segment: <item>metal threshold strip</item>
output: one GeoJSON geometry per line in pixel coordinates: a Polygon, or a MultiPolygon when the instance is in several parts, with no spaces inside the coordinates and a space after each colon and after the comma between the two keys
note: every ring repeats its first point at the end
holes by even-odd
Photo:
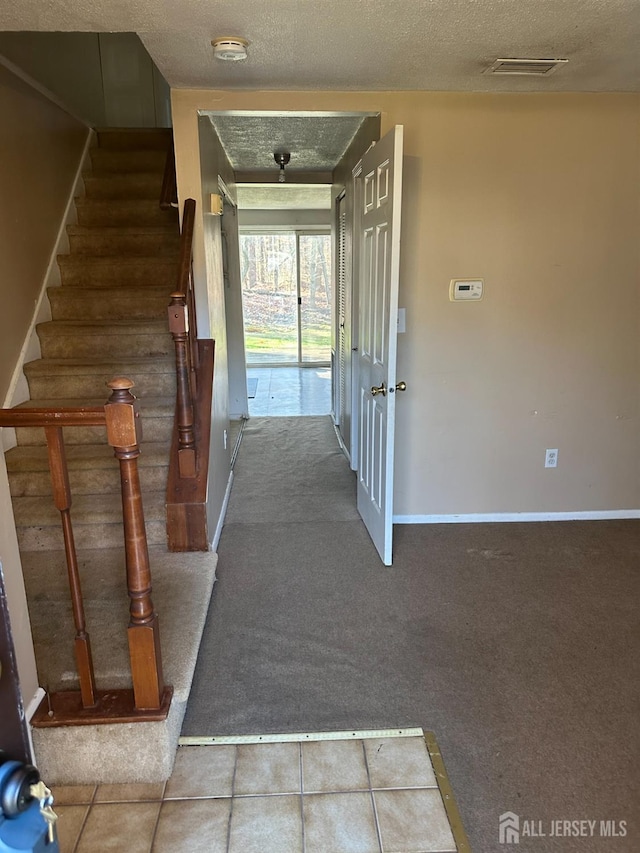
{"type": "Polygon", "coordinates": [[[179,746],[218,745],[227,745],[319,741],[403,737],[424,737],[424,732],[422,728],[404,728],[400,729],[374,729],[370,730],[302,733],[272,734],[227,736],[188,736],[179,738],[179,746]]]}

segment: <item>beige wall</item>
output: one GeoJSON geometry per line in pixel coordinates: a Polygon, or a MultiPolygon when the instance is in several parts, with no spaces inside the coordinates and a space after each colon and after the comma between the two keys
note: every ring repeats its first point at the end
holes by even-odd
{"type": "MultiPolygon", "coordinates": [[[[3,309],[0,313],[0,396],[4,399],[30,325],[85,143],[88,129],[44,98],[5,69],[0,66],[0,114],[3,118],[0,133],[0,185],[3,191],[3,202],[0,206],[0,282],[3,309]]],[[[6,470],[3,457],[0,467],[0,560],[5,577],[13,632],[24,699],[27,705],[36,693],[37,682],[31,637],[6,470]]]]}
{"type": "Polygon", "coordinates": [[[3,118],[0,134],[0,184],[3,194],[3,202],[0,206],[0,273],[5,307],[0,314],[0,399],[4,399],[38,299],[88,133],[88,128],[50,102],[0,65],[0,114],[3,118]]]}
{"type": "Polygon", "coordinates": [[[396,122],[405,126],[405,159],[400,304],[407,312],[407,333],[399,337],[397,378],[406,380],[409,390],[398,400],[395,511],[400,517],[462,513],[543,512],[640,508],[638,468],[639,274],[640,97],[636,95],[500,95],[428,93],[308,93],[175,90],[172,97],[181,196],[198,188],[197,109],[332,110],[381,112],[383,134],[396,122]],[[486,298],[478,304],[452,304],[447,297],[451,277],[484,277],[486,298]],[[559,467],[544,470],[544,448],[559,448],[559,467]]]}
{"type": "Polygon", "coordinates": [[[221,235],[221,217],[204,212],[203,199],[208,199],[210,194],[219,194],[219,175],[223,179],[232,195],[235,189],[234,176],[223,149],[208,118],[203,116],[199,121],[200,131],[196,133],[194,158],[200,165],[199,185],[185,188],[182,168],[177,170],[181,203],[187,197],[195,198],[197,203],[196,225],[194,242],[199,248],[206,247],[206,252],[196,251],[194,255],[194,277],[201,285],[206,283],[206,293],[201,286],[197,307],[199,337],[209,337],[215,339],[215,357],[208,496],[207,507],[209,542],[213,539],[219,519],[230,470],[230,446],[225,447],[224,433],[229,427],[228,369],[225,298],[221,235]]]}

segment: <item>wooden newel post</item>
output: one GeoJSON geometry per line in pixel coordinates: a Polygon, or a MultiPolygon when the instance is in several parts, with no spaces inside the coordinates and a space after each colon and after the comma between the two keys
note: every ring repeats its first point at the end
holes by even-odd
{"type": "Polygon", "coordinates": [[[185,293],[175,292],[171,294],[171,301],[168,308],[169,328],[174,340],[176,359],[178,451],[180,477],[191,478],[196,477],[196,462],[193,400],[190,380],[189,327],[185,293]]]}
{"type": "Polygon", "coordinates": [[[151,575],[137,460],[140,455],[138,421],[134,398],[130,391],[135,383],[125,378],[117,378],[107,383],[112,392],[105,407],[108,444],[114,447],[114,453],[120,465],[127,581],[130,603],[130,617],[128,637],[135,706],[137,710],[160,709],[164,688],[158,623],[151,597],[151,575]]]}

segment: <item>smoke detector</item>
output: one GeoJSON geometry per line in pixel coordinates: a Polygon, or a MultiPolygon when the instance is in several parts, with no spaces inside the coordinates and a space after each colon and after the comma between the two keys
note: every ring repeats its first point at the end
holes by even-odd
{"type": "Polygon", "coordinates": [[[214,57],[224,61],[240,61],[247,59],[247,48],[249,43],[246,39],[238,37],[220,37],[212,41],[214,57]]]}
{"type": "Polygon", "coordinates": [[[496,59],[493,64],[485,70],[485,73],[495,75],[528,76],[548,76],[554,72],[569,60],[565,59],[542,59],[520,58],[496,59]]]}

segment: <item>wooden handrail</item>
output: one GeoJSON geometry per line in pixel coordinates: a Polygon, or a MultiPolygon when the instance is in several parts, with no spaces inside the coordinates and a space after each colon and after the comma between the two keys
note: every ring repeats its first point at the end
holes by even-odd
{"type": "Polygon", "coordinates": [[[209,539],[207,528],[207,498],[214,362],[214,340],[198,339],[192,256],[196,209],[195,199],[186,199],[183,210],[178,281],[168,308],[169,326],[175,344],[177,391],[175,422],[170,458],[166,505],[168,546],[171,551],[195,551],[208,549],[209,539]]]}
{"type": "Polygon", "coordinates": [[[118,377],[108,384],[112,394],[104,407],[0,409],[0,427],[43,427],[46,435],[54,501],[61,517],[75,629],[75,653],[81,691],[57,693],[46,698],[33,719],[33,725],[45,726],[166,719],[173,689],[163,684],[158,622],[151,598],[151,575],[137,462],[139,454],[139,417],[132,391],[133,381],[118,377]],[[72,502],[63,436],[64,426],[105,426],[108,440],[120,465],[127,587],[130,604],[130,619],[128,634],[133,690],[96,690],[89,635],[86,626],[79,571],[70,512],[72,502]]]}
{"type": "Polygon", "coordinates": [[[177,180],[175,162],[175,152],[173,139],[172,139],[167,153],[159,202],[160,209],[166,210],[178,207],[177,180]]]}

